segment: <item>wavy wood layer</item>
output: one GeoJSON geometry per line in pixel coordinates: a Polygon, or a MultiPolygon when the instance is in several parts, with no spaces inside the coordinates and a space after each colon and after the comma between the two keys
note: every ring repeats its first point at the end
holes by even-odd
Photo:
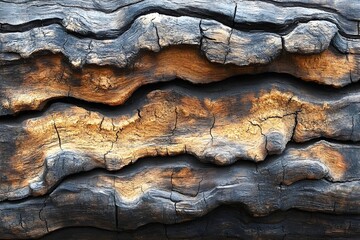
{"type": "Polygon", "coordinates": [[[195,160],[185,156],[172,159],[144,160],[119,173],[93,172],[64,181],[44,198],[27,199],[17,203],[7,202],[0,203],[1,210],[0,214],[1,236],[19,238],[38,237],[59,228],[73,226],[88,226],[111,230],[120,230],[135,229],[145,224],[157,222],[168,224],[186,221],[203,215],[223,204],[243,205],[252,216],[264,216],[278,210],[284,211],[294,208],[305,211],[313,211],[340,214],[360,214],[360,191],[358,164],[352,157],[360,151],[351,147],[335,145],[323,141],[306,148],[290,148],[285,156],[257,165],[245,162],[222,168],[200,164],[195,160]],[[342,161],[334,162],[333,157],[342,157],[342,161]],[[22,223],[17,227],[13,227],[15,222],[22,223]],[[327,151],[326,156],[321,155],[321,151],[327,151]]]}
{"type": "Polygon", "coordinates": [[[268,239],[360,239],[360,92],[360,2],[340,0],[248,0],[194,1],[160,0],[91,1],[57,0],[47,2],[36,0],[0,0],[0,239],[26,239],[31,238],[68,239],[75,234],[77,239],[190,239],[221,239],[225,238],[268,239]]]}
{"type": "MultiPolygon", "coordinates": [[[[327,50],[320,54],[303,55],[289,54],[284,54],[268,65],[260,66],[248,66],[240,67],[235,65],[211,63],[195,48],[190,46],[173,46],[162,50],[158,53],[145,52],[138,57],[130,68],[118,69],[110,67],[86,66],[80,70],[73,69],[61,55],[43,55],[17,64],[2,66],[0,74],[1,78],[0,87],[0,115],[6,115],[28,110],[40,110],[47,101],[56,98],[71,97],[88,101],[114,105],[124,104],[135,91],[142,86],[153,83],[168,81],[178,78],[198,84],[202,84],[220,81],[235,75],[271,72],[287,73],[305,80],[341,87],[348,84],[357,79],[355,69],[358,64],[358,60],[352,57],[347,57],[330,50],[327,50]]],[[[234,81],[243,81],[242,78],[234,78],[234,81]]]]}
{"type": "Polygon", "coordinates": [[[316,20],[298,24],[286,34],[282,34],[264,31],[241,31],[212,20],[184,16],[176,17],[154,13],[141,16],[135,20],[131,27],[117,38],[105,40],[80,37],[67,32],[61,26],[54,24],[47,26],[39,26],[24,32],[2,33],[1,60],[5,62],[31,56],[33,53],[41,51],[61,52],[69,59],[73,66],[79,67],[85,64],[112,65],[119,67],[125,67],[142,50],[159,51],[164,47],[184,44],[200,46],[201,50],[211,62],[244,66],[252,64],[265,64],[278,57],[281,51],[293,53],[306,54],[319,53],[327,49],[332,41],[333,46],[343,54],[359,55],[360,40],[356,38],[349,38],[339,35],[337,26],[330,22],[323,20],[316,20]]]}
{"type": "MultiPolygon", "coordinates": [[[[307,81],[341,87],[360,80],[360,41],[358,36],[343,35],[339,28],[338,20],[352,15],[343,15],[345,9],[334,11],[329,6],[317,11],[311,3],[301,6],[288,7],[286,3],[241,1],[237,3],[230,2],[210,3],[208,11],[201,6],[208,1],[194,3],[168,2],[161,8],[161,13],[150,13],[164,2],[142,1],[121,5],[112,12],[104,12],[98,3],[81,9],[80,5],[65,3],[52,3],[44,5],[26,2],[10,3],[1,1],[4,11],[18,10],[26,7],[29,14],[32,8],[39,10],[38,14],[27,17],[23,16],[13,19],[4,14],[3,19],[6,30],[1,35],[0,60],[4,65],[0,73],[1,84],[0,115],[12,114],[21,111],[39,109],[50,99],[70,96],[88,101],[116,105],[123,104],[139,86],[155,82],[168,81],[178,77],[194,83],[208,83],[239,74],[270,72],[287,73],[307,81]],[[122,21],[116,20],[117,27],[102,29],[100,33],[112,35],[110,31],[120,29],[114,39],[92,38],[96,31],[85,37],[80,34],[88,32],[87,28],[95,29],[105,23],[105,27],[111,26],[108,21],[100,22],[101,13],[112,19],[115,12],[120,15],[127,14],[127,20],[122,21]],[[5,25],[7,21],[21,21],[23,17],[29,21],[28,27],[11,32],[16,26],[5,25]],[[68,25],[54,20],[68,19],[67,15],[78,24],[79,30],[65,29],[68,25]],[[39,52],[43,54],[48,51],[58,54],[37,57],[24,63],[20,61],[16,63],[12,61],[30,57],[39,52]],[[46,8],[46,15],[60,15],[51,19],[29,20],[39,17],[46,8]],[[57,10],[70,7],[80,11],[75,17],[71,11],[60,13],[57,10]],[[271,7],[278,15],[275,21],[272,11],[263,12],[259,11],[264,6],[271,7]],[[237,21],[243,22],[248,28],[236,30],[237,21]],[[251,24],[258,21],[268,28],[259,29],[251,24]],[[170,16],[175,11],[184,12],[185,16],[170,16]],[[210,13],[215,14],[215,20],[207,19],[210,13]],[[270,18],[273,25],[264,25],[270,18]],[[100,14],[95,20],[91,14],[100,14]],[[232,17],[229,22],[224,16],[232,17]],[[82,68],[74,71],[73,66],[82,68]],[[285,30],[279,32],[279,26],[285,30]],[[82,17],[81,11],[87,12],[82,17]]],[[[115,7],[114,3],[103,3],[104,6],[115,7]]],[[[358,8],[357,3],[351,7],[358,8]]]]}
{"type": "Polygon", "coordinates": [[[3,31],[21,31],[35,25],[39,26],[55,22],[61,25],[68,30],[83,35],[88,35],[102,38],[118,36],[139,16],[151,12],[156,12],[177,15],[184,15],[204,17],[210,17],[229,25],[242,26],[249,25],[254,28],[261,29],[271,28],[279,30],[295,22],[317,19],[323,19],[338,25],[343,32],[349,35],[359,36],[359,25],[360,17],[358,13],[360,5],[357,1],[335,0],[316,1],[286,0],[277,0],[249,1],[243,0],[231,1],[223,0],[215,2],[210,0],[191,1],[163,0],[154,1],[150,0],[132,0],[117,2],[109,0],[92,2],[67,0],[63,1],[59,0],[44,4],[40,1],[11,1],[1,0],[2,12],[0,20],[3,31]]]}
{"type": "Polygon", "coordinates": [[[271,78],[265,81],[249,81],[247,85],[232,81],[223,84],[219,93],[218,86],[201,87],[201,91],[172,86],[161,90],[151,91],[145,99],[141,99],[114,112],[102,113],[66,104],[56,104],[40,117],[27,119],[19,123],[8,123],[1,125],[0,146],[3,157],[1,162],[3,183],[1,187],[1,199],[13,199],[42,194],[64,176],[97,167],[101,167],[111,170],[118,170],[142,157],[172,155],[187,153],[197,156],[200,160],[225,166],[239,160],[263,161],[268,154],[281,154],[290,140],[302,142],[321,137],[343,140],[359,141],[360,105],[358,104],[360,95],[356,90],[347,95],[340,93],[330,96],[322,95],[320,90],[313,96],[310,89],[297,84],[285,84],[271,78]]]}
{"type": "Polygon", "coordinates": [[[114,39],[100,39],[86,38],[67,32],[62,26],[55,24],[44,26],[36,26],[23,32],[1,33],[0,58],[2,65],[0,76],[1,84],[0,115],[12,114],[20,111],[40,109],[47,101],[54,98],[71,97],[93,102],[99,102],[111,105],[123,104],[138,87],[151,83],[172,80],[177,77],[196,83],[207,83],[222,80],[233,75],[268,72],[287,73],[304,80],[337,87],[341,87],[360,80],[360,39],[351,37],[343,36],[338,32],[338,26],[330,21],[317,19],[296,24],[285,33],[266,31],[251,31],[237,30],[218,21],[187,16],[177,17],[155,13],[149,13],[136,18],[129,28],[114,39]],[[47,54],[35,57],[34,53],[47,54]],[[23,63],[22,59],[32,57],[27,61],[23,63]],[[49,50],[56,55],[48,55],[49,50]]]}

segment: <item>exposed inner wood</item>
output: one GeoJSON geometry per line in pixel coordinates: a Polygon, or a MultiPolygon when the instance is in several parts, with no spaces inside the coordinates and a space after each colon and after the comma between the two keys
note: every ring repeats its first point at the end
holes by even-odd
{"type": "Polygon", "coordinates": [[[342,86],[350,82],[350,75],[359,64],[354,55],[345,56],[328,50],[320,54],[308,55],[284,54],[268,65],[250,66],[223,65],[209,62],[196,47],[188,46],[172,46],[164,49],[158,53],[145,52],[138,57],[130,68],[120,69],[105,66],[101,67],[93,65],[86,66],[80,70],[74,70],[61,55],[51,55],[39,56],[24,63],[20,62],[15,65],[2,66],[0,88],[1,96],[0,114],[4,115],[26,110],[41,109],[47,100],[54,98],[72,97],[92,102],[97,102],[112,105],[119,105],[124,103],[138,87],[148,84],[165,81],[170,81],[176,78],[180,78],[195,83],[201,84],[220,81],[234,75],[270,72],[287,73],[305,80],[335,86],[342,86]]]}
{"type": "MultiPolygon", "coordinates": [[[[201,160],[221,165],[227,165],[239,160],[263,161],[268,154],[281,154],[290,140],[302,142],[321,137],[343,140],[359,141],[360,135],[358,130],[360,125],[359,104],[359,95],[357,91],[348,96],[340,94],[331,96],[316,96],[309,94],[301,95],[305,89],[297,85],[286,84],[270,78],[255,82],[251,80],[248,85],[237,82],[222,84],[224,96],[218,94],[217,86],[207,88],[202,86],[202,91],[169,86],[170,89],[151,91],[145,100],[141,100],[116,112],[110,114],[93,111],[67,104],[56,104],[43,115],[37,118],[33,118],[17,123],[2,125],[1,135],[2,169],[10,169],[3,172],[2,199],[16,199],[31,195],[43,194],[65,175],[100,167],[112,170],[117,170],[136,161],[137,159],[148,156],[163,156],[187,153],[196,156],[201,160]]],[[[331,165],[331,160],[324,160],[326,164],[331,165]]],[[[336,164],[342,164],[337,157],[336,164]]]]}

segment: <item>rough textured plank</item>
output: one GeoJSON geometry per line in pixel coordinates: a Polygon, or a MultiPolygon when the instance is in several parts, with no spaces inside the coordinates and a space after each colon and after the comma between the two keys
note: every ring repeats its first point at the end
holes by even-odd
{"type": "Polygon", "coordinates": [[[219,168],[209,165],[198,164],[196,160],[183,156],[170,161],[164,159],[144,161],[116,174],[101,172],[90,173],[64,181],[45,198],[28,199],[14,204],[10,202],[0,203],[1,210],[0,215],[0,235],[13,238],[37,237],[62,227],[73,226],[89,226],[112,230],[134,229],[145,224],[156,222],[171,224],[188,220],[204,215],[222,204],[241,204],[252,216],[264,216],[278,210],[284,211],[294,208],[306,211],[316,211],[340,214],[360,214],[360,191],[358,163],[352,161],[358,150],[346,146],[338,148],[343,154],[331,148],[340,146],[322,142],[304,149],[289,149],[287,156],[257,165],[244,162],[227,167],[219,168]],[[333,163],[333,157],[342,156],[342,162],[333,163]],[[324,150],[331,152],[327,155],[321,156],[324,150]],[[13,226],[14,222],[22,222],[18,227],[13,226]],[[298,154],[303,154],[302,158],[294,157],[298,154]],[[319,179],[309,181],[305,179],[319,179]],[[323,159],[318,159],[319,154],[323,159]]]}
{"type": "Polygon", "coordinates": [[[101,113],[66,104],[57,104],[40,117],[28,119],[18,123],[11,122],[1,125],[0,134],[1,150],[3,157],[1,162],[3,183],[1,187],[1,199],[14,199],[43,193],[65,175],[98,167],[103,167],[110,170],[117,170],[143,157],[171,155],[189,153],[205,161],[223,165],[232,163],[239,160],[263,161],[268,154],[281,154],[290,140],[302,142],[321,137],[343,140],[360,141],[359,93],[356,89],[351,93],[340,93],[327,96],[325,91],[315,91],[296,82],[292,85],[269,78],[265,81],[261,80],[251,80],[246,84],[233,81],[216,85],[191,90],[170,85],[167,89],[153,91],[148,94],[146,99],[140,99],[132,104],[114,111],[101,113]]]}

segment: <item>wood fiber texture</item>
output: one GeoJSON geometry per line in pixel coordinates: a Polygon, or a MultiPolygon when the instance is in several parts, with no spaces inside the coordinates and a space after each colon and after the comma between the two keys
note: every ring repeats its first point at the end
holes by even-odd
{"type": "Polygon", "coordinates": [[[0,239],[301,239],[356,239],[360,237],[360,1],[334,0],[199,0],[195,1],[173,0],[78,1],[72,0],[0,0],[0,239]]]}

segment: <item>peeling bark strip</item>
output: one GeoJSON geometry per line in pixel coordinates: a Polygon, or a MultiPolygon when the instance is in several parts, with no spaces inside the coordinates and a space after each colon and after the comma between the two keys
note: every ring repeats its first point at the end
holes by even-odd
{"type": "Polygon", "coordinates": [[[342,214],[360,214],[360,204],[359,163],[353,160],[357,153],[353,147],[334,145],[323,141],[306,148],[291,148],[284,156],[257,165],[244,162],[221,168],[210,165],[201,164],[196,160],[188,156],[184,156],[173,159],[149,159],[136,164],[121,172],[111,174],[103,171],[90,172],[82,176],[77,176],[63,182],[44,198],[25,199],[14,204],[10,202],[1,203],[0,221],[1,227],[0,234],[6,237],[19,238],[38,237],[60,228],[72,226],[87,226],[110,230],[130,230],[149,223],[173,224],[203,216],[223,204],[232,204],[244,206],[251,216],[264,216],[279,210],[285,211],[294,208],[304,211],[313,211],[340,214],[337,219],[343,219],[342,214]],[[332,163],[334,154],[341,156],[343,162],[338,165],[332,163]],[[21,215],[22,226],[15,227],[12,223],[18,221],[21,215]],[[335,152],[322,157],[321,151],[326,150],[335,152]],[[293,158],[292,150],[304,158],[293,158]],[[321,157],[323,159],[311,158],[312,155],[321,157]]]}
{"type": "Polygon", "coordinates": [[[32,238],[67,239],[73,234],[79,239],[213,239],[235,238],[256,239],[360,239],[360,82],[360,1],[334,0],[215,0],[153,0],[93,1],[55,0],[51,1],[29,0],[0,0],[0,239],[27,239],[32,238]]]}
{"type": "Polygon", "coordinates": [[[3,172],[0,199],[17,199],[32,195],[42,195],[62,178],[67,175],[100,167],[112,170],[118,170],[142,157],[173,155],[186,153],[194,155],[202,161],[210,162],[221,165],[227,165],[239,160],[263,161],[270,154],[281,154],[289,141],[303,142],[322,137],[340,140],[360,141],[360,113],[359,94],[356,89],[348,95],[342,93],[334,94],[330,97],[324,92],[311,90],[298,84],[289,84],[270,79],[263,81],[250,81],[246,84],[234,81],[222,83],[222,91],[218,92],[218,86],[201,87],[201,91],[187,89],[170,85],[167,89],[151,91],[145,100],[141,100],[111,113],[102,113],[67,104],[56,104],[39,117],[25,120],[19,123],[1,125],[0,149],[3,154],[1,165],[3,172]]]}

